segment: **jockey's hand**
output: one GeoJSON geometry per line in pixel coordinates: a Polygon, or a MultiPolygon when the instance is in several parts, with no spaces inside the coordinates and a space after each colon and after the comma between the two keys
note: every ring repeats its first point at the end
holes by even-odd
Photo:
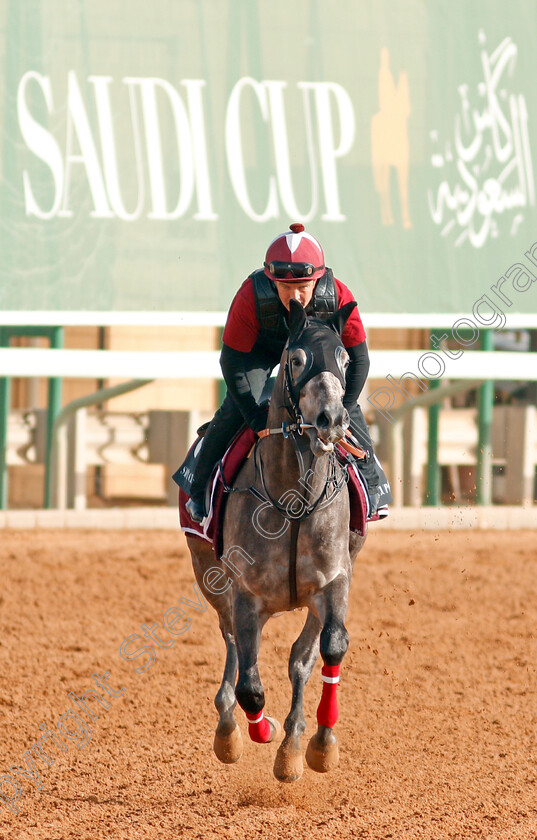
{"type": "Polygon", "coordinates": [[[257,433],[261,431],[266,428],[268,415],[269,403],[270,402],[266,401],[260,405],[257,413],[250,425],[253,431],[257,433]]]}

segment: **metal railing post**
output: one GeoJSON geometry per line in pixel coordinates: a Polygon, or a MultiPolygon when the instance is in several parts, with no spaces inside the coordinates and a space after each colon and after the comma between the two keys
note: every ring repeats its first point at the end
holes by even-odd
{"type": "MultiPolygon", "coordinates": [[[[53,429],[54,423],[61,410],[62,404],[62,379],[57,377],[50,377],[48,387],[48,405],[46,439],[45,462],[45,473],[44,506],[46,510],[52,508],[52,479],[51,475],[52,467],[52,451],[53,429]]],[[[49,334],[50,346],[53,349],[63,349],[63,327],[52,327],[49,334]]]]}
{"type": "MultiPolygon", "coordinates": [[[[494,393],[494,380],[487,380],[480,387],[478,391],[478,450],[477,454],[476,499],[478,505],[490,505],[492,501],[492,449],[491,432],[493,415],[494,393]]],[[[482,332],[481,349],[485,351],[493,351],[493,331],[489,329],[482,332]]]]}
{"type": "MultiPolygon", "coordinates": [[[[440,406],[439,402],[436,402],[428,408],[428,434],[426,480],[426,486],[425,505],[430,506],[438,506],[440,499],[440,471],[438,461],[438,449],[439,427],[440,406]]],[[[440,380],[431,380],[430,385],[431,390],[437,389],[440,385],[440,380]]],[[[433,330],[431,333],[431,344],[433,338],[441,336],[433,330]]]]}
{"type": "MultiPolygon", "coordinates": [[[[7,455],[7,440],[10,400],[10,385],[11,381],[9,377],[0,377],[0,510],[6,510],[8,503],[8,478],[7,455]]],[[[4,328],[0,328],[0,346],[7,346],[9,343],[9,339],[4,328]]]]}
{"type": "MultiPolygon", "coordinates": [[[[0,510],[6,510],[8,505],[8,478],[7,455],[7,446],[8,426],[10,402],[11,380],[9,377],[0,377],[0,510]]],[[[9,345],[9,335],[5,328],[0,328],[0,346],[4,347],[9,345]]]]}
{"type": "MultiPolygon", "coordinates": [[[[8,503],[8,478],[6,458],[7,448],[7,427],[9,415],[10,397],[10,379],[6,377],[0,377],[0,509],[7,509],[8,503]]],[[[62,379],[58,377],[49,378],[48,393],[45,465],[44,508],[50,508],[50,465],[53,423],[55,418],[61,409],[62,379]]],[[[60,326],[53,327],[37,326],[10,326],[0,328],[0,347],[8,347],[12,337],[44,337],[49,340],[51,349],[62,349],[64,328],[60,326]]]]}
{"type": "MultiPolygon", "coordinates": [[[[390,470],[392,474],[389,477],[391,481],[401,479],[403,474],[401,445],[399,441],[402,432],[401,427],[406,414],[418,407],[428,407],[440,404],[442,400],[463,392],[471,390],[482,384],[482,380],[473,380],[469,381],[458,381],[445,386],[440,386],[440,383],[434,388],[419,396],[411,403],[404,403],[392,412],[393,421],[390,425],[389,434],[390,470]]],[[[394,492],[394,498],[402,499],[402,490],[394,492]]]]}

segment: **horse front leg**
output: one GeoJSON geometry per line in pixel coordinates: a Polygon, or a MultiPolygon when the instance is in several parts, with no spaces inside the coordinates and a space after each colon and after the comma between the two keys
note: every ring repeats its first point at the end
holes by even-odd
{"type": "Polygon", "coordinates": [[[262,628],[268,617],[261,614],[254,597],[240,591],[235,594],[233,614],[234,635],[237,648],[239,673],[235,691],[236,699],[247,716],[250,739],[259,743],[269,743],[281,735],[281,726],[277,720],[264,715],[265,697],[259,674],[257,662],[262,628]]]}
{"type": "Polygon", "coordinates": [[[323,661],[322,675],[323,685],[322,695],[317,712],[318,729],[309,742],[306,753],[306,760],[310,768],[318,772],[327,772],[338,766],[339,754],[337,739],[332,730],[338,718],[337,688],[339,681],[341,663],[348,648],[349,636],[344,624],[348,603],[349,581],[347,575],[342,574],[337,577],[321,592],[314,596],[313,601],[316,606],[323,626],[320,637],[320,651],[323,661]]]}
{"type": "Polygon", "coordinates": [[[193,567],[198,586],[218,615],[220,628],[226,647],[226,657],[222,681],[214,702],[219,715],[219,719],[213,743],[214,751],[219,760],[225,763],[234,763],[241,757],[243,748],[241,732],[234,718],[233,713],[236,703],[234,688],[237,670],[237,653],[233,635],[231,595],[226,592],[218,594],[205,587],[204,574],[217,562],[212,548],[206,544],[200,544],[200,540],[187,537],[187,542],[192,558],[193,567]]]}
{"type": "Polygon", "coordinates": [[[233,715],[236,702],[234,687],[237,671],[237,653],[231,625],[231,619],[225,620],[220,615],[220,627],[226,646],[226,657],[222,682],[214,702],[219,714],[219,721],[216,731],[213,745],[214,751],[219,760],[226,764],[234,763],[240,759],[243,749],[242,735],[233,715]]]}
{"type": "Polygon", "coordinates": [[[301,744],[301,739],[306,727],[306,723],[303,712],[303,701],[304,689],[313,669],[319,650],[319,637],[321,630],[321,625],[318,619],[313,613],[309,612],[304,626],[298,638],[292,646],[289,663],[289,676],[292,686],[292,699],[291,710],[284,723],[285,737],[278,749],[274,765],[274,775],[281,782],[292,782],[297,780],[301,777],[303,770],[303,762],[301,744]]]}

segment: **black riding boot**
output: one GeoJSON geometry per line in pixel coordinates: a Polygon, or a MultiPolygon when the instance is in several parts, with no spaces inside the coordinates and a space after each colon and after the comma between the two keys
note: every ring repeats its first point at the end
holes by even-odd
{"type": "Polygon", "coordinates": [[[237,406],[228,393],[221,406],[216,413],[208,427],[204,436],[191,487],[191,497],[186,506],[187,510],[194,521],[200,522],[206,516],[205,499],[205,490],[213,469],[225,453],[234,436],[244,422],[243,418],[237,406]]]}
{"type": "Polygon", "coordinates": [[[350,416],[350,429],[362,448],[368,452],[369,457],[367,461],[358,461],[357,465],[366,480],[370,497],[370,516],[375,514],[379,503],[383,505],[393,502],[393,498],[386,477],[375,456],[372,442],[367,425],[360,406],[356,403],[347,408],[350,416]]]}

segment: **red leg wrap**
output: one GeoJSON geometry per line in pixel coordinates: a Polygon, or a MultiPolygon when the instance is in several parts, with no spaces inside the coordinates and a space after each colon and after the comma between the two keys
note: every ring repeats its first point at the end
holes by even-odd
{"type": "Polygon", "coordinates": [[[332,728],[338,720],[337,687],[339,682],[340,666],[335,666],[323,665],[322,671],[323,685],[321,700],[317,712],[317,718],[318,724],[327,727],[332,728]]]}
{"type": "Polygon", "coordinates": [[[246,715],[248,722],[249,735],[252,741],[259,743],[266,743],[270,741],[271,733],[271,728],[269,723],[265,717],[262,710],[259,714],[252,714],[246,713],[246,715]]]}

